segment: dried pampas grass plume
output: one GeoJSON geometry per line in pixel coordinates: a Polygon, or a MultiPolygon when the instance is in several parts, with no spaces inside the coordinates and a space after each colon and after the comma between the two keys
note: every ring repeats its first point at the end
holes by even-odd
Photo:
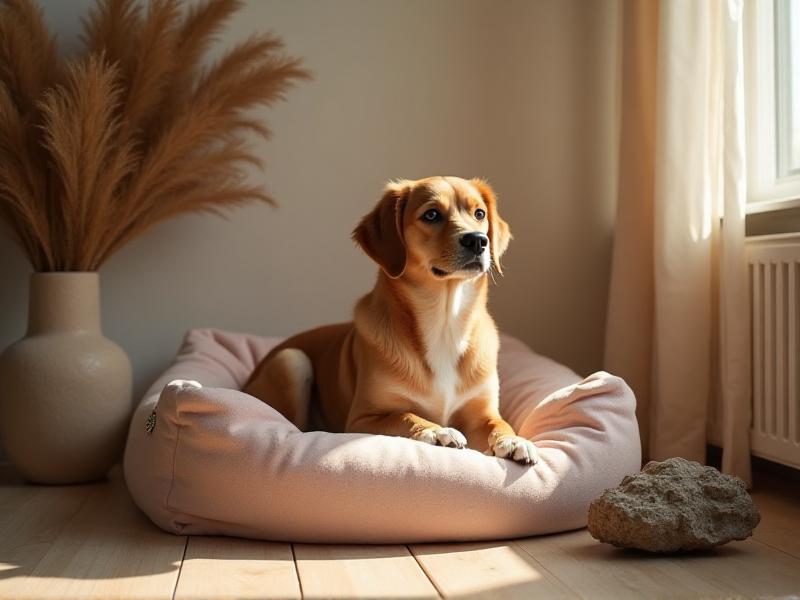
{"type": "Polygon", "coordinates": [[[240,0],[201,0],[186,8],[180,0],[152,0],[145,6],[134,0],[100,0],[83,22],[84,54],[65,62],[58,57],[54,37],[48,32],[38,7],[30,0],[0,0],[0,219],[7,225],[37,271],[94,271],[115,251],[155,223],[182,213],[201,211],[219,213],[228,207],[255,200],[273,203],[260,188],[247,182],[247,168],[264,164],[248,143],[253,133],[266,139],[270,131],[251,109],[276,103],[297,80],[310,78],[300,60],[284,55],[282,41],[269,34],[255,35],[233,47],[212,65],[202,60],[227,21],[241,6],[240,0]]]}

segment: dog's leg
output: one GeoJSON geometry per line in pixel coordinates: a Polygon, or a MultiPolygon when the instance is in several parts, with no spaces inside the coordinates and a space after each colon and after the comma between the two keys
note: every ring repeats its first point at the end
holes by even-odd
{"type": "Polygon", "coordinates": [[[277,352],[266,362],[260,366],[258,371],[247,385],[243,391],[260,399],[278,411],[302,431],[307,430],[313,378],[313,369],[311,361],[305,353],[297,349],[287,348],[277,352]]]}
{"type": "Polygon", "coordinates": [[[517,435],[511,426],[500,415],[495,407],[495,403],[487,399],[478,399],[468,403],[453,415],[453,423],[464,431],[471,447],[502,458],[507,458],[523,464],[536,464],[539,459],[536,447],[531,441],[517,435]]]}
{"type": "Polygon", "coordinates": [[[357,418],[348,424],[347,431],[352,432],[379,434],[404,437],[434,445],[439,445],[448,447],[463,448],[467,445],[467,440],[461,432],[451,427],[442,427],[411,412],[398,412],[379,415],[369,415],[357,418]]]}

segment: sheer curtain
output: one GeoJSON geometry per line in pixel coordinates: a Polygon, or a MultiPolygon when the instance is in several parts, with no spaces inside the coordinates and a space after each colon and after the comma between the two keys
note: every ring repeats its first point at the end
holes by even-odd
{"type": "Polygon", "coordinates": [[[704,462],[710,398],[717,398],[722,408],[723,471],[741,476],[749,485],[750,361],[747,278],[744,245],[745,182],[742,29],[742,0],[624,0],[622,6],[621,109],[617,211],[605,354],[606,369],[626,378],[636,393],[644,456],[658,461],[675,455],[704,462]]]}

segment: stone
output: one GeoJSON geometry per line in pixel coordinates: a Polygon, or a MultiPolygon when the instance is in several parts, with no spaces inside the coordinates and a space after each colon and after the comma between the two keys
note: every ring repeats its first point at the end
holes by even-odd
{"type": "Polygon", "coordinates": [[[652,552],[669,552],[704,549],[749,537],[760,520],[760,515],[740,478],[719,473],[717,469],[681,458],[671,458],[663,462],[651,461],[637,474],[626,476],[618,487],[606,490],[590,504],[587,526],[592,536],[602,542],[625,548],[635,548],[652,552]]]}

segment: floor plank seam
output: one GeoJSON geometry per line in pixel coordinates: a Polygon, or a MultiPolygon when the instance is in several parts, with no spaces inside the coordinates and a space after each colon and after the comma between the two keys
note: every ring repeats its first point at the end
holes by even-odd
{"type": "Polygon", "coordinates": [[[421,563],[412,549],[410,545],[406,545],[406,549],[415,561],[419,567],[428,579],[436,592],[441,599],[445,597],[443,592],[436,583],[431,575],[427,570],[423,564],[421,563]]]}
{"type": "Polygon", "coordinates": [[[181,576],[183,565],[186,557],[190,536],[186,535],[185,542],[183,552],[175,582],[174,588],[172,594],[171,600],[175,600],[181,576]]]}
{"type": "Polygon", "coordinates": [[[290,547],[293,561],[300,594],[300,598],[304,598],[304,595],[302,581],[300,575],[299,568],[296,557],[295,548],[295,544],[291,542],[290,547]]]}
{"type": "Polygon", "coordinates": [[[586,598],[583,595],[552,571],[546,567],[530,552],[521,544],[520,544],[515,540],[510,540],[510,543],[530,557],[544,571],[548,573],[557,581],[563,585],[577,598],[586,598]]]}
{"type": "Polygon", "coordinates": [[[779,546],[777,546],[767,541],[754,537],[750,537],[750,541],[755,542],[773,549],[778,551],[786,555],[795,560],[800,560],[800,555],[795,555],[794,553],[787,550],[779,546]]]}

